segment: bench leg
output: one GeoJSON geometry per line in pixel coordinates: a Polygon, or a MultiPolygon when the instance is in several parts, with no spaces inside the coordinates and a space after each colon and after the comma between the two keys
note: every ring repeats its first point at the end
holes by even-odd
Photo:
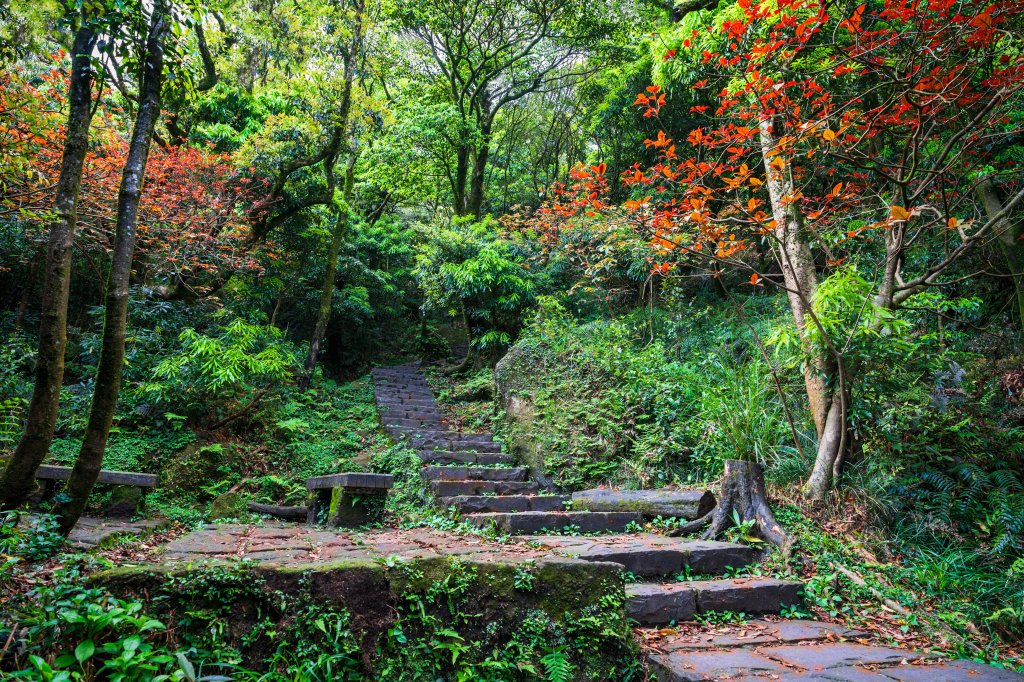
{"type": "Polygon", "coordinates": [[[43,486],[43,492],[39,503],[44,503],[52,501],[55,496],[56,490],[56,481],[53,479],[44,479],[43,486]]]}
{"type": "Polygon", "coordinates": [[[332,489],[321,489],[315,491],[309,504],[307,514],[307,522],[311,525],[316,525],[324,522],[329,513],[331,503],[332,489]]]}

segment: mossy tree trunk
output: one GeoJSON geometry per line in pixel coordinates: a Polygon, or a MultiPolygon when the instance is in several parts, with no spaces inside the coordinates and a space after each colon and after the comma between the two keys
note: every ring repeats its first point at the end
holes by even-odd
{"type": "Polygon", "coordinates": [[[848,429],[845,400],[842,391],[840,356],[832,353],[823,329],[818,324],[811,304],[817,287],[817,274],[802,213],[797,202],[791,199],[796,193],[791,167],[777,148],[776,136],[769,118],[760,121],[760,141],[766,175],[766,182],[775,223],[776,257],[781,267],[790,307],[807,359],[804,365],[805,390],[818,438],[818,447],[813,469],[803,488],[803,494],[810,500],[823,500],[840,471],[846,446],[848,429]],[[824,343],[814,343],[811,339],[811,331],[817,331],[824,343]]]}
{"type": "Polygon", "coordinates": [[[68,500],[59,507],[60,532],[67,536],[83,512],[99,474],[119,394],[123,371],[130,274],[136,243],[139,204],[143,188],[146,165],[157,121],[160,115],[164,64],[164,40],[169,30],[169,13],[165,3],[159,0],[153,7],[144,54],[138,112],[120,185],[114,248],[105,301],[103,338],[89,418],[81,447],[66,488],[68,500]]]}
{"type": "Polygon", "coordinates": [[[987,177],[976,186],[976,193],[981,200],[988,219],[995,221],[992,228],[1005,261],[1014,289],[1018,318],[1020,329],[1024,329],[1024,257],[1021,245],[1021,229],[1009,219],[1001,217],[1004,208],[1003,201],[992,177],[987,177]]]}
{"type": "MultiPolygon", "coordinates": [[[[334,292],[338,258],[351,215],[354,187],[354,177],[356,156],[350,142],[350,146],[343,193],[343,204],[340,208],[328,253],[318,312],[305,365],[305,372],[299,383],[302,388],[307,388],[311,381],[320,353],[330,316],[334,292]]],[[[356,2],[356,12],[352,28],[353,33],[345,59],[345,76],[337,124],[343,136],[347,135],[352,102],[352,92],[357,61],[361,52],[363,24],[363,2],[356,2]]]]}
{"type": "Polygon", "coordinates": [[[56,217],[49,230],[39,328],[39,343],[34,386],[28,409],[25,430],[0,480],[0,508],[11,509],[21,506],[35,488],[35,472],[47,454],[54,435],[64,372],[64,361],[72,253],[83,168],[88,149],[89,131],[93,114],[92,91],[94,75],[91,58],[99,34],[84,10],[81,23],[75,34],[71,53],[72,63],[69,87],[69,113],[60,174],[57,182],[54,207],[56,217]]]}

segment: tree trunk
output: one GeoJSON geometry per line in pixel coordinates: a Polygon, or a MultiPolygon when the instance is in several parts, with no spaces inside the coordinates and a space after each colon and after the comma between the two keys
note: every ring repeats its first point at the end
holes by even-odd
{"type": "Polygon", "coordinates": [[[468,144],[462,143],[457,150],[457,162],[453,190],[453,207],[455,215],[461,216],[468,214],[466,193],[469,168],[469,160],[471,153],[471,149],[468,144]]]}
{"type": "Polygon", "coordinates": [[[163,40],[169,29],[169,19],[166,5],[158,0],[154,7],[146,43],[140,90],[140,104],[120,185],[114,247],[105,303],[103,337],[90,413],[82,445],[66,487],[69,500],[59,507],[60,532],[67,536],[83,512],[102,466],[103,457],[116,407],[123,373],[126,323],[131,269],[135,248],[139,204],[144,182],[145,169],[157,120],[160,115],[164,52],[163,40]]]}
{"type": "MultiPolygon", "coordinates": [[[[1010,220],[1001,220],[992,227],[1005,260],[1014,286],[1020,327],[1024,330],[1024,269],[1021,262],[1022,258],[1019,239],[1019,230],[1015,228],[1010,220]]],[[[1003,203],[998,190],[990,176],[977,185],[976,192],[984,207],[987,216],[992,219],[1000,214],[1003,209],[1003,203]]]]}
{"type": "Polygon", "coordinates": [[[783,157],[771,155],[775,143],[769,119],[760,121],[760,138],[769,195],[776,227],[777,254],[782,270],[791,310],[808,360],[804,368],[805,387],[818,438],[818,449],[812,474],[803,490],[806,497],[815,500],[822,500],[831,486],[834,474],[838,472],[847,429],[845,410],[837,388],[839,368],[836,359],[820,347],[814,347],[808,333],[816,326],[811,305],[817,286],[817,277],[813,256],[804,234],[803,217],[796,202],[787,199],[795,194],[788,161],[782,168],[772,168],[772,162],[783,157]]]}
{"type": "Polygon", "coordinates": [[[756,461],[738,460],[726,460],[716,507],[703,517],[673,530],[670,535],[682,535],[700,530],[705,524],[709,524],[702,537],[710,540],[721,536],[724,531],[735,525],[735,516],[743,523],[751,522],[751,532],[772,545],[788,550],[790,539],[774,516],[768,503],[762,467],[756,461]]]}
{"type": "Polygon", "coordinates": [[[69,114],[60,175],[56,186],[55,207],[56,218],[49,230],[39,328],[39,347],[33,392],[28,408],[25,430],[0,480],[0,509],[11,509],[20,506],[35,488],[35,472],[47,454],[54,435],[64,371],[64,360],[72,252],[83,168],[88,149],[89,130],[92,117],[92,88],[94,76],[90,59],[98,36],[87,15],[82,17],[83,25],[76,31],[72,49],[72,65],[69,88],[69,114]]]}
{"type": "Polygon", "coordinates": [[[480,219],[483,205],[486,177],[486,168],[489,157],[492,122],[486,118],[481,125],[481,136],[480,145],[475,156],[470,184],[470,192],[466,210],[466,214],[480,219]]]}
{"type": "MultiPolygon", "coordinates": [[[[305,373],[299,383],[301,388],[308,388],[317,362],[330,315],[334,291],[338,256],[348,225],[349,218],[352,208],[356,154],[354,149],[350,149],[346,171],[343,194],[343,205],[340,209],[328,254],[325,274],[316,321],[305,366],[305,373]]],[[[345,62],[345,77],[339,114],[338,123],[343,135],[347,134],[356,64],[360,53],[362,41],[362,4],[357,2],[357,12],[353,29],[353,35],[345,62]]]]}
{"type": "Polygon", "coordinates": [[[352,187],[354,183],[354,170],[355,156],[351,154],[346,172],[345,187],[345,204],[339,212],[327,258],[327,266],[323,283],[317,317],[305,366],[305,374],[300,382],[300,387],[308,389],[318,359],[330,316],[335,285],[338,257],[348,226],[351,211],[352,187]]]}

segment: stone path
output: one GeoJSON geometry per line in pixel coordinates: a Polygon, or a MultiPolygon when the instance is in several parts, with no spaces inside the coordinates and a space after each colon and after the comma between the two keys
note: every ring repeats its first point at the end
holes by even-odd
{"type": "Polygon", "coordinates": [[[245,560],[257,563],[284,564],[326,563],[349,559],[362,560],[378,560],[396,556],[406,559],[456,556],[484,561],[501,560],[515,563],[533,561],[551,556],[551,552],[522,545],[504,545],[469,536],[455,535],[429,529],[358,531],[345,531],[279,522],[256,525],[246,524],[212,524],[167,543],[163,549],[163,560],[172,563],[195,563],[205,561],[245,560]]]}
{"type": "MultiPolygon", "coordinates": [[[[592,562],[618,564],[627,570],[626,611],[640,626],[656,626],[691,620],[708,611],[767,615],[800,602],[801,583],[760,577],[680,580],[681,575],[718,575],[755,561],[751,548],[730,543],[694,541],[642,533],[620,534],[653,513],[673,513],[694,519],[715,503],[708,493],[689,491],[618,494],[601,490],[567,496],[546,491],[487,433],[464,433],[448,428],[417,363],[374,369],[375,395],[385,429],[396,439],[414,446],[424,463],[422,473],[441,507],[454,509],[475,525],[519,536],[532,553],[592,562]],[[569,529],[572,534],[548,535],[569,529]],[[584,536],[578,533],[613,533],[584,536]]],[[[736,679],[832,680],[850,682],[896,680],[1024,682],[1024,676],[969,662],[948,662],[913,652],[847,641],[859,634],[831,624],[804,621],[752,622],[732,632],[695,636],[675,633],[671,630],[649,630],[643,646],[652,672],[659,682],[736,679]]],[[[462,544],[486,555],[476,540],[419,536],[423,551],[446,552],[462,544]]]]}
{"type": "Polygon", "coordinates": [[[395,438],[412,444],[424,461],[422,473],[441,507],[454,509],[478,527],[492,527],[558,554],[587,560],[617,562],[636,577],[658,581],[633,585],[627,593],[630,614],[644,625],[692,619],[698,614],[724,604],[747,613],[777,613],[783,605],[798,603],[800,583],[767,579],[753,582],[723,579],[688,583],[684,589],[673,578],[682,571],[713,575],[749,564],[755,559],[750,548],[726,543],[704,543],[649,534],[608,535],[621,533],[644,520],[646,514],[672,509],[693,518],[715,503],[706,492],[644,493],[615,494],[609,491],[593,491],[588,495],[551,494],[529,478],[529,469],[518,466],[487,433],[464,433],[451,430],[444,421],[431,390],[416,363],[374,369],[375,394],[385,429],[395,438]],[[568,528],[573,535],[552,536],[543,534],[565,532],[568,528]],[[578,537],[579,533],[604,533],[596,537],[578,537]]]}
{"type": "MultiPolygon", "coordinates": [[[[81,517],[67,539],[67,544],[77,549],[88,550],[96,548],[118,537],[143,535],[169,527],[171,522],[163,519],[145,519],[134,521],[112,518],[81,517]]],[[[28,514],[23,521],[33,526],[37,523],[36,517],[28,514]]]]}
{"type": "Polygon", "coordinates": [[[692,631],[648,639],[646,646],[647,657],[651,671],[658,682],[693,682],[707,680],[775,680],[853,682],[890,682],[894,680],[909,682],[1020,682],[1024,676],[970,661],[948,661],[932,655],[862,643],[862,633],[833,624],[797,620],[772,622],[761,620],[716,629],[712,632],[692,631]]]}
{"type": "Polygon", "coordinates": [[[167,521],[160,519],[144,519],[136,521],[102,518],[82,517],[78,522],[68,538],[69,544],[78,548],[89,549],[99,546],[118,537],[134,535],[141,535],[166,528],[171,524],[167,521]]]}

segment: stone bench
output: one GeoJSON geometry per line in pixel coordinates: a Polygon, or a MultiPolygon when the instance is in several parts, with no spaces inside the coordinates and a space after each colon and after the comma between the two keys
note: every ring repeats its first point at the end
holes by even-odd
{"type": "Polygon", "coordinates": [[[381,474],[351,472],[309,478],[306,483],[307,489],[314,494],[308,509],[307,522],[313,524],[325,521],[329,526],[358,526],[377,521],[382,515],[388,490],[393,487],[394,477],[389,474],[381,474]]]}
{"type": "MultiPolygon", "coordinates": [[[[128,472],[109,470],[101,470],[96,482],[117,486],[112,495],[111,501],[106,510],[108,516],[129,517],[136,513],[142,500],[142,493],[145,489],[156,488],[158,481],[158,475],[135,472],[128,472]]],[[[52,465],[40,465],[36,472],[36,478],[44,482],[42,501],[53,499],[57,482],[68,480],[73,472],[71,467],[52,465]]]]}

